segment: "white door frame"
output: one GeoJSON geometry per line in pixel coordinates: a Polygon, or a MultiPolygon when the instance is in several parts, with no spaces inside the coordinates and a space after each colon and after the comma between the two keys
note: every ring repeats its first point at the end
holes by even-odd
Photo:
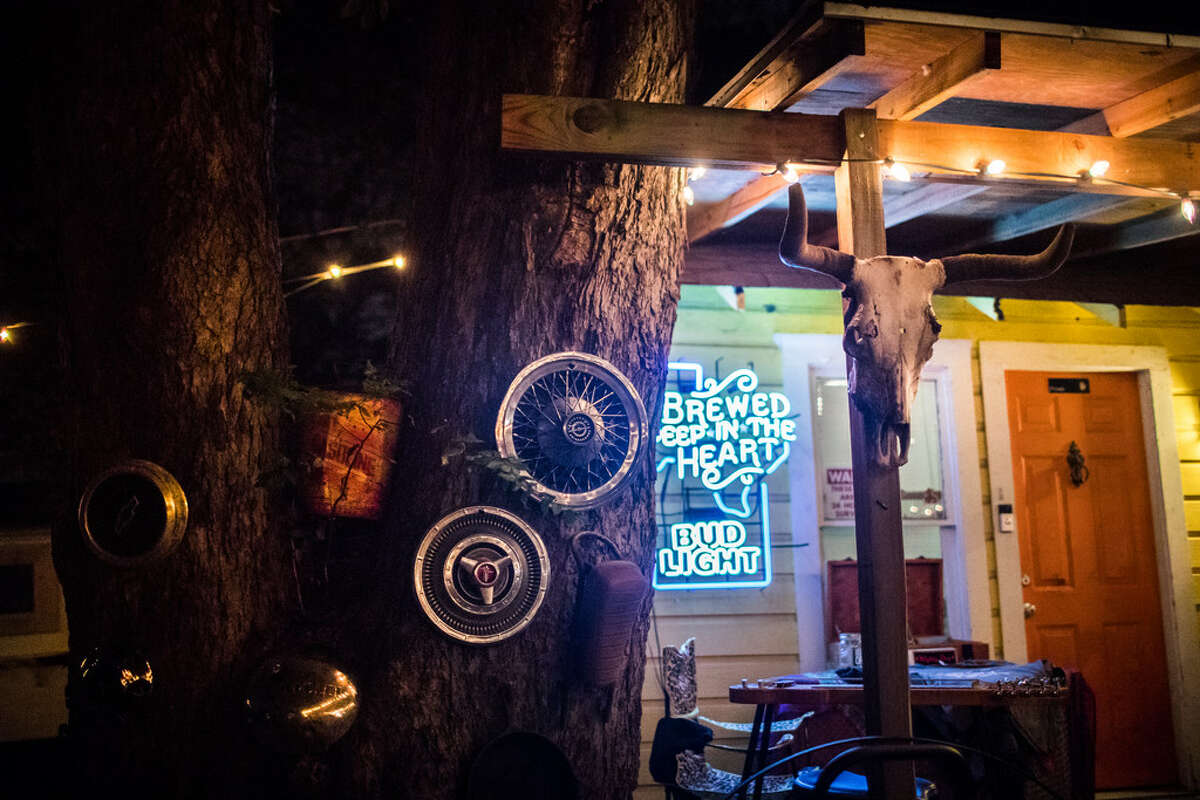
{"type": "MultiPolygon", "coordinates": [[[[937,342],[925,375],[939,377],[939,403],[948,406],[942,415],[944,482],[952,518],[943,522],[942,553],[949,633],[960,638],[992,642],[992,621],[983,515],[978,446],[971,368],[971,341],[950,339],[937,342]]],[[[824,669],[826,657],[823,606],[824,561],[820,544],[821,510],[812,416],[812,377],[817,372],[845,375],[845,360],[841,334],[775,334],[775,342],[781,348],[784,388],[796,417],[796,437],[788,463],[793,541],[810,545],[793,549],[797,614],[798,650],[801,670],[824,669]]]]}
{"type": "MultiPolygon", "coordinates": [[[[1181,474],[1173,414],[1169,366],[1165,348],[1145,346],[1121,346],[984,341],[980,343],[980,362],[992,505],[1014,502],[1015,494],[1005,376],[1006,370],[1080,372],[1135,372],[1138,378],[1158,570],[1167,670],[1181,783],[1192,789],[1200,785],[1200,645],[1197,641],[1181,474]]],[[[1019,540],[1016,533],[995,533],[1002,634],[1006,659],[1020,662],[1027,661],[1019,540]]]]}

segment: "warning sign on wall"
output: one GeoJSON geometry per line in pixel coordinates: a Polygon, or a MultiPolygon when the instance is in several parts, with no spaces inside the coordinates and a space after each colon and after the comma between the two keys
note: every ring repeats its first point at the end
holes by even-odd
{"type": "Polygon", "coordinates": [[[824,487],[823,508],[823,514],[826,521],[854,520],[853,474],[851,468],[827,468],[824,487]]]}

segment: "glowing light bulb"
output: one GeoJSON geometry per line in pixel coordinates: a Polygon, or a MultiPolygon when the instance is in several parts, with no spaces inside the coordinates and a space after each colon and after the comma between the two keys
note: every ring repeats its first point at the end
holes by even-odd
{"type": "Polygon", "coordinates": [[[685,186],[682,191],[682,195],[685,202],[688,206],[694,205],[695,199],[694,191],[691,186],[685,186]]]}
{"type": "Polygon", "coordinates": [[[782,173],[785,180],[790,184],[796,184],[800,179],[800,175],[795,166],[789,163],[790,164],[785,164],[782,173]]]}
{"type": "Polygon", "coordinates": [[[1094,162],[1088,170],[1088,175],[1093,178],[1098,178],[1104,176],[1110,167],[1110,162],[1106,160],[1099,160],[1094,162]]]}
{"type": "Polygon", "coordinates": [[[707,173],[707,168],[703,166],[699,166],[690,169],[688,177],[689,181],[695,181],[700,179],[707,173]]]}
{"type": "Polygon", "coordinates": [[[901,182],[911,182],[911,172],[902,164],[897,163],[890,159],[884,161],[884,173],[901,182]]]}
{"type": "Polygon", "coordinates": [[[5,328],[0,328],[0,342],[11,342],[12,338],[10,333],[7,327],[3,327],[5,328]]]}
{"type": "Polygon", "coordinates": [[[335,279],[341,277],[343,273],[342,267],[336,264],[331,264],[328,269],[327,274],[328,278],[332,278],[335,279]]]}
{"type": "Polygon", "coordinates": [[[1196,204],[1189,198],[1184,198],[1181,203],[1181,213],[1186,218],[1189,223],[1193,224],[1196,222],[1197,214],[1196,204]]]}
{"type": "Polygon", "coordinates": [[[989,175],[998,175],[1004,172],[1006,168],[1006,162],[1000,159],[995,159],[989,162],[988,162],[984,170],[989,175]]]}
{"type": "Polygon", "coordinates": [[[397,255],[392,260],[392,265],[397,269],[404,269],[406,265],[406,262],[403,256],[397,255]]]}

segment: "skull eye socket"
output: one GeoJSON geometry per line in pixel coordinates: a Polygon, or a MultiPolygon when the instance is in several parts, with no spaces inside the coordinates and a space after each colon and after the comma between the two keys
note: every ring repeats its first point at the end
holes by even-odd
{"type": "Polygon", "coordinates": [[[933,308],[928,308],[927,313],[931,329],[936,336],[941,332],[943,327],[936,317],[932,309],[933,308]]]}

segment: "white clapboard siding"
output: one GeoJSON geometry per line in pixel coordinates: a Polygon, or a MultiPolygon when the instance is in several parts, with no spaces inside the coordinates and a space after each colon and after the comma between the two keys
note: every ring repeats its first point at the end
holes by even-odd
{"type": "MultiPolygon", "coordinates": [[[[770,613],[795,613],[795,595],[791,580],[775,580],[769,586],[760,589],[718,590],[670,590],[658,591],[655,596],[654,610],[659,619],[683,616],[770,613]]],[[[775,550],[773,559],[787,558],[791,560],[787,551],[775,550]]]]}
{"type": "MultiPolygon", "coordinates": [[[[661,617],[657,624],[659,640],[664,643],[679,643],[694,635],[703,654],[720,656],[753,654],[776,655],[794,655],[797,651],[795,614],[740,614],[725,616],[678,617],[661,617]]],[[[647,658],[659,655],[653,646],[654,633],[652,629],[647,646],[647,658]]]]}

